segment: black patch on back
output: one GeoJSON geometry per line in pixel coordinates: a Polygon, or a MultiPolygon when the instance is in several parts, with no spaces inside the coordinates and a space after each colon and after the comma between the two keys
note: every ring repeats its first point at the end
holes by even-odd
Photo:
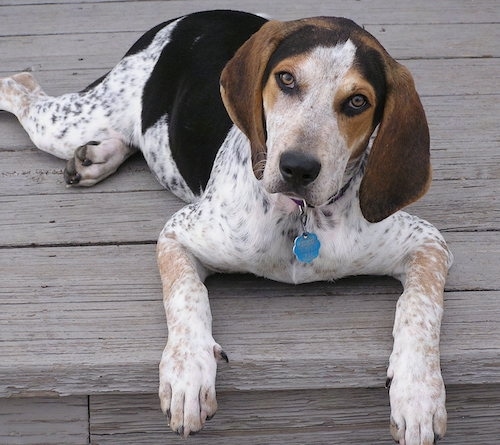
{"type": "Polygon", "coordinates": [[[246,13],[229,11],[209,11],[190,15],[181,20],[172,32],[169,43],[165,46],[155,67],[145,86],[143,93],[142,128],[143,133],[166,115],[168,116],[169,136],[172,155],[181,174],[192,191],[197,194],[205,187],[208,181],[216,154],[232,125],[220,96],[219,77],[224,66],[242,44],[267,21],[263,18],[246,13]]]}

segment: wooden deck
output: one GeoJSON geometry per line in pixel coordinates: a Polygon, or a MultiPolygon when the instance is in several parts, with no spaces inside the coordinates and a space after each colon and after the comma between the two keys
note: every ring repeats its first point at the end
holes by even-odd
{"type": "MultiPolygon", "coordinates": [[[[13,117],[1,111],[0,118],[0,444],[174,444],[182,441],[168,431],[157,402],[157,367],[167,335],[154,254],[156,237],[169,215],[183,204],[158,186],[140,156],[131,160],[113,177],[91,189],[65,188],[62,177],[63,162],[36,150],[13,117]]],[[[31,69],[49,94],[57,94],[81,89],[112,67],[141,33],[161,21],[195,10],[218,8],[242,9],[284,19],[315,15],[339,15],[353,18],[380,39],[390,53],[412,69],[430,121],[435,179],[429,193],[410,210],[441,228],[456,258],[447,283],[442,340],[442,370],[448,389],[449,432],[443,444],[492,445],[500,442],[500,224],[498,196],[500,192],[500,7],[497,0],[456,1],[452,0],[318,0],[299,2],[258,0],[96,1],[0,0],[0,77],[31,69]]],[[[221,366],[218,376],[219,412],[202,433],[189,441],[196,444],[389,444],[388,397],[384,388],[386,363],[391,349],[391,326],[400,285],[389,278],[350,278],[337,283],[288,286],[248,276],[219,276],[209,279],[216,337],[230,357],[230,364],[221,366]]]]}

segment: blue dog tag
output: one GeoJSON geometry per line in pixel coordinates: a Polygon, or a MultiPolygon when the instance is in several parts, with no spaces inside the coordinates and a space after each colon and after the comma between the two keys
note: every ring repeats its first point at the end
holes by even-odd
{"type": "Polygon", "coordinates": [[[313,233],[304,232],[302,235],[297,237],[294,242],[293,252],[298,260],[299,262],[309,263],[318,257],[321,244],[320,243],[316,235],[313,233]]]}

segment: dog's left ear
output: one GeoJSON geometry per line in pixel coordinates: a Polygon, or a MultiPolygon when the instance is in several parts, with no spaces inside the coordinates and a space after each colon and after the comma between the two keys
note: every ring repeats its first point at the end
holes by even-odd
{"type": "Polygon", "coordinates": [[[262,173],[260,162],[265,160],[266,146],[266,133],[263,107],[262,90],[264,81],[263,77],[270,57],[285,37],[301,26],[300,22],[288,22],[270,21],[265,24],[241,46],[223,70],[220,79],[221,95],[225,106],[231,119],[248,138],[251,144],[252,162],[255,175],[259,178],[262,173]]]}
{"type": "Polygon", "coordinates": [[[364,218],[371,222],[379,222],[424,195],[430,185],[431,175],[429,146],[430,142],[428,126],[423,108],[415,88],[413,79],[409,71],[384,52],[386,81],[386,96],[382,119],[368,159],[365,173],[360,188],[360,205],[364,218]]]}

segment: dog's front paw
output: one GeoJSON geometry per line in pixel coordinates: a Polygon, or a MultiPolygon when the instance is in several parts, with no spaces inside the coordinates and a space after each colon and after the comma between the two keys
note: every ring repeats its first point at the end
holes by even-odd
{"type": "Polygon", "coordinates": [[[181,436],[186,437],[200,431],[204,425],[205,421],[213,417],[217,409],[215,384],[217,361],[221,359],[227,362],[228,358],[219,345],[212,339],[202,342],[185,341],[169,338],[160,363],[160,377],[159,396],[162,410],[167,417],[172,430],[181,436]]]}
{"type": "Polygon", "coordinates": [[[430,370],[417,362],[407,363],[403,366],[391,366],[388,371],[388,383],[391,407],[391,433],[396,442],[402,445],[433,445],[444,436],[446,431],[447,415],[445,404],[445,386],[439,369],[430,370]]]}

